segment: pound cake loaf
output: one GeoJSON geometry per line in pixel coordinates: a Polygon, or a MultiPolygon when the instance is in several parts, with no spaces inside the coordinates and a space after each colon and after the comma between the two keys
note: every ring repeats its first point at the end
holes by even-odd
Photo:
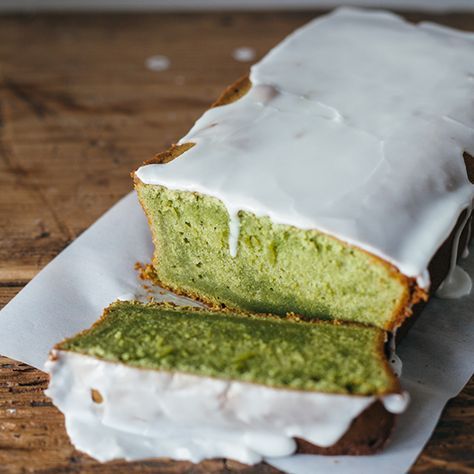
{"type": "Polygon", "coordinates": [[[50,375],[50,383],[47,393],[65,416],[68,434],[77,448],[102,461],[119,458],[138,459],[163,456],[197,462],[205,458],[226,457],[247,463],[255,463],[267,456],[285,456],[296,452],[331,454],[368,454],[381,448],[389,436],[396,414],[406,409],[407,400],[388,364],[385,354],[385,332],[378,328],[333,322],[305,322],[295,318],[213,311],[162,304],[142,304],[135,302],[116,302],[107,309],[101,319],[89,329],[57,345],[52,352],[46,368],[50,375]]]}
{"type": "Polygon", "coordinates": [[[134,172],[135,187],[150,224],[155,248],[153,263],[156,278],[163,286],[212,305],[254,312],[283,314],[293,312],[310,317],[360,322],[393,331],[404,322],[417,302],[425,301],[444,278],[443,295],[467,293],[470,287],[469,277],[456,267],[456,259],[468,239],[474,190],[465,168],[474,152],[474,131],[472,75],[474,68],[474,38],[469,34],[426,23],[414,25],[391,13],[343,9],[319,18],[289,36],[251,69],[250,75],[234,84],[177,144],[134,172]],[[431,263],[447,240],[440,265],[442,277],[432,281],[431,263]]]}

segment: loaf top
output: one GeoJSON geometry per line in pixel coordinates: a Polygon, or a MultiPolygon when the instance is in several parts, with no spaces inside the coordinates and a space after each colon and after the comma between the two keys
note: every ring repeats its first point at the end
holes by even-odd
{"type": "Polygon", "coordinates": [[[306,229],[317,229],[370,252],[393,264],[406,276],[416,278],[420,288],[429,288],[428,263],[450,233],[463,210],[470,207],[474,196],[474,186],[468,181],[462,152],[474,153],[474,35],[427,23],[413,25],[390,13],[343,8],[313,21],[288,37],[251,69],[248,91],[232,103],[208,110],[178,144],[185,145],[182,156],[165,164],[152,163],[137,169],[136,176],[141,182],[211,195],[221,200],[230,212],[231,252],[235,252],[238,230],[238,211],[243,210],[270,217],[273,221],[306,229]]]}

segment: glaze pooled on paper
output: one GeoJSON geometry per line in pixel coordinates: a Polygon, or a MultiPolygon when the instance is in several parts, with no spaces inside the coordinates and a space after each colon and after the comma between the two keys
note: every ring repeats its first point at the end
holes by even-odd
{"type": "MultiPolygon", "coordinates": [[[[331,446],[346,432],[353,420],[377,399],[371,396],[352,396],[271,388],[261,385],[131,367],[65,351],[53,351],[53,358],[47,362],[45,369],[51,376],[47,394],[64,414],[68,433],[74,446],[101,461],[122,458],[130,460],[158,457],[168,457],[196,462],[207,458],[226,457],[250,464],[256,463],[265,458],[291,455],[296,449],[295,436],[322,446],[331,446]],[[92,399],[92,389],[100,394],[100,404],[92,399]]],[[[391,393],[380,397],[388,412],[403,413],[408,403],[408,395],[404,393],[391,393]]]]}
{"type": "MultiPolygon", "coordinates": [[[[474,154],[474,35],[426,23],[413,25],[390,13],[340,9],[330,15],[319,18],[292,34],[251,69],[252,89],[237,102],[208,110],[180,142],[197,144],[171,163],[145,165],[135,172],[142,182],[211,195],[224,202],[232,219],[234,232],[239,232],[235,222],[239,209],[268,216],[275,222],[323,231],[371,252],[394,264],[405,275],[417,278],[420,286],[429,287],[428,262],[453,228],[459,215],[473,201],[474,187],[468,180],[462,156],[464,150],[474,154]]],[[[231,252],[236,253],[237,240],[234,234],[231,252]]]]}

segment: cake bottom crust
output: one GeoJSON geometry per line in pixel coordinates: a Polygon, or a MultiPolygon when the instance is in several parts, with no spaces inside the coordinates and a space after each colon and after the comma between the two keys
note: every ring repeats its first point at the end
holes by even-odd
{"type": "Polygon", "coordinates": [[[395,423],[396,415],[388,412],[380,401],[376,401],[358,416],[353,421],[347,432],[334,444],[328,447],[321,447],[313,444],[305,440],[297,438],[297,453],[302,454],[327,455],[366,455],[373,454],[381,450],[388,441],[393,429],[395,423]]]}

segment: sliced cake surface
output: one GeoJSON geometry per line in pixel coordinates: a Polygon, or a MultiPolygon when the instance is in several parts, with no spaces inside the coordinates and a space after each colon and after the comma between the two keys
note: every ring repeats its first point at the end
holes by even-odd
{"type": "Polygon", "coordinates": [[[185,308],[168,305],[144,305],[132,302],[118,302],[111,306],[102,318],[90,329],[58,345],[56,349],[76,352],[114,362],[121,362],[131,366],[256,383],[273,387],[347,394],[368,395],[388,393],[397,389],[398,383],[387,364],[384,352],[385,333],[377,329],[358,325],[345,325],[329,322],[301,322],[270,316],[243,315],[227,312],[214,312],[192,308],[185,308]]]}
{"type": "Polygon", "coordinates": [[[412,281],[397,272],[392,266],[368,253],[317,231],[300,229],[282,224],[275,224],[267,217],[258,217],[251,213],[241,211],[238,253],[234,257],[229,253],[228,242],[229,236],[228,215],[224,205],[215,198],[137,182],[137,191],[150,223],[155,247],[154,262],[156,282],[172,290],[202,300],[214,306],[224,305],[255,312],[282,314],[292,312],[321,319],[334,318],[374,325],[386,329],[393,329],[403,320],[409,307],[419,296],[412,281]]]}
{"type": "Polygon", "coordinates": [[[453,247],[455,255],[462,230],[469,225],[474,188],[467,175],[462,154],[474,154],[474,120],[472,114],[472,77],[474,39],[472,35],[425,23],[413,25],[390,13],[342,9],[317,19],[291,35],[251,69],[249,78],[239,82],[211,109],[207,111],[178,145],[135,171],[136,188],[152,229],[156,248],[154,262],[157,278],[163,285],[209,302],[254,311],[287,312],[370,323],[392,331],[410,314],[411,306],[428,292],[430,284],[428,265],[440,246],[447,239],[464,210],[465,218],[453,247]]]}
{"type": "Polygon", "coordinates": [[[76,447],[103,461],[117,458],[136,459],[164,456],[195,461],[213,457],[227,457],[248,463],[258,462],[266,456],[286,456],[297,451],[325,454],[368,454],[381,448],[391,432],[395,414],[404,411],[408,400],[389,367],[384,354],[385,334],[379,329],[357,325],[343,325],[332,322],[311,323],[272,316],[257,316],[177,307],[164,304],[143,305],[135,302],[117,302],[108,308],[101,319],[90,329],[57,345],[46,367],[51,377],[47,393],[65,416],[68,433],[76,447]]]}

